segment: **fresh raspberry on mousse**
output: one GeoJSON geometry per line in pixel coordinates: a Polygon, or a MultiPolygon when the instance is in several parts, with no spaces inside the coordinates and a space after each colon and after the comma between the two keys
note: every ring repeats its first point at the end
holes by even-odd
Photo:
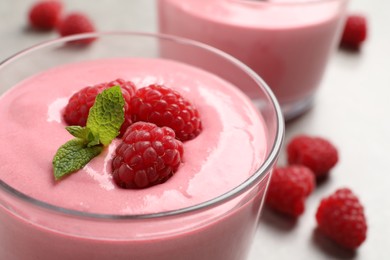
{"type": "Polygon", "coordinates": [[[168,127],[159,127],[154,124],[145,122],[137,122],[130,126],[122,138],[122,142],[117,147],[112,162],[112,172],[115,183],[120,187],[130,189],[137,189],[149,187],[167,181],[178,169],[182,161],[183,153],[183,143],[175,138],[175,132],[168,127]]]}
{"type": "Polygon", "coordinates": [[[147,87],[138,89],[131,101],[132,122],[142,121],[154,123],[158,126],[166,126],[172,128],[176,134],[176,138],[182,141],[190,140],[196,137],[202,130],[202,126],[199,113],[195,106],[185,99],[181,94],[174,90],[158,84],[154,84],[147,87]]]}
{"type": "Polygon", "coordinates": [[[119,187],[129,189],[140,189],[163,183],[176,173],[182,161],[184,149],[182,141],[190,140],[196,137],[202,129],[198,110],[188,101],[181,96],[178,92],[161,85],[154,84],[137,90],[132,82],[121,79],[83,88],[72,96],[64,110],[64,118],[68,125],[85,126],[89,115],[90,109],[95,103],[96,96],[105,90],[114,86],[120,86],[125,102],[124,107],[125,121],[121,127],[120,132],[121,140],[111,161],[113,180],[119,187]]]}
{"type": "Polygon", "coordinates": [[[127,128],[131,123],[130,101],[132,96],[134,96],[136,90],[135,86],[132,82],[123,80],[119,78],[113,81],[99,84],[92,86],[88,86],[84,88],[72,95],[68,102],[63,115],[65,120],[68,125],[74,125],[85,126],[88,117],[89,111],[95,102],[96,96],[104,90],[111,87],[118,85],[121,87],[123,98],[124,96],[125,104],[124,108],[125,110],[125,121],[122,126],[120,130],[121,135],[123,135],[127,128]]]}

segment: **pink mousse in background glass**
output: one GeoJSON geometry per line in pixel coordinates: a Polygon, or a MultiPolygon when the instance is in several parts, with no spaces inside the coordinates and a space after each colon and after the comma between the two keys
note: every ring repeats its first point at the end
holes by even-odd
{"type": "MultiPolygon", "coordinates": [[[[159,32],[193,39],[211,45],[239,59],[261,76],[270,87],[276,96],[282,108],[286,121],[302,113],[312,105],[314,96],[319,86],[331,54],[339,41],[348,0],[268,0],[264,1],[246,0],[158,0],[159,32]]],[[[253,100],[253,97],[249,90],[244,90],[253,100]]],[[[209,61],[205,58],[197,57],[205,62],[209,61]]]]}
{"type": "Polygon", "coordinates": [[[234,58],[209,46],[180,38],[137,33],[118,32],[80,35],[44,43],[19,53],[0,64],[0,120],[2,124],[0,131],[0,229],[0,259],[15,260],[35,259],[46,260],[89,260],[124,259],[151,260],[186,259],[241,260],[246,258],[257,225],[270,175],[282,145],[284,129],[282,113],[274,96],[261,78],[234,58]],[[58,182],[54,181],[51,162],[58,147],[72,138],[65,129],[61,113],[71,95],[85,86],[111,81],[120,78],[132,81],[140,88],[153,83],[159,83],[175,89],[197,106],[201,116],[203,131],[198,137],[184,143],[184,160],[178,171],[165,183],[141,190],[125,190],[115,186],[110,173],[110,160],[119,140],[115,140],[104,152],[90,162],[86,167],[58,182]],[[229,68],[229,73],[235,73],[235,82],[217,68],[201,66],[196,59],[169,56],[172,51],[197,53],[229,68]],[[67,44],[70,40],[92,38],[98,38],[93,44],[84,48],[67,44]],[[240,89],[243,82],[261,104],[260,111],[240,89]]]}

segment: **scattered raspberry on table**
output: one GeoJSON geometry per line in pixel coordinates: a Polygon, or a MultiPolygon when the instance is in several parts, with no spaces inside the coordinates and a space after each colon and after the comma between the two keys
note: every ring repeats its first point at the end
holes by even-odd
{"type": "Polygon", "coordinates": [[[306,197],[308,197],[315,188],[315,177],[312,171],[308,168],[304,166],[293,165],[288,167],[275,168],[272,174],[272,177],[270,182],[266,199],[266,204],[270,207],[282,213],[295,217],[301,215],[304,211],[304,205],[306,197]]]}
{"type": "MultiPolygon", "coordinates": [[[[86,14],[77,12],[73,12],[64,17],[60,22],[57,29],[59,34],[62,36],[66,36],[78,34],[85,33],[95,32],[95,28],[92,22],[86,14]]],[[[87,39],[76,40],[71,42],[71,43],[78,44],[88,44],[94,41],[96,39],[94,38],[85,38],[87,39]]]]}
{"type": "Polygon", "coordinates": [[[365,16],[358,14],[350,14],[347,18],[346,22],[344,26],[343,32],[341,40],[341,45],[347,47],[353,48],[355,49],[359,48],[362,43],[366,40],[367,36],[367,21],[365,17],[365,16]]]}
{"type": "Polygon", "coordinates": [[[290,141],[287,145],[287,155],[289,164],[296,164],[303,165],[311,169],[317,178],[325,177],[333,167],[337,164],[338,160],[338,152],[335,146],[329,141],[325,139],[320,137],[316,137],[305,135],[299,135],[290,140],[290,141]]]}
{"type": "Polygon", "coordinates": [[[183,153],[183,146],[182,142],[176,139],[174,131],[168,127],[159,127],[154,124],[145,122],[137,122],[130,126],[123,137],[121,142],[117,147],[112,162],[112,172],[115,183],[120,187],[130,189],[136,189],[149,187],[167,181],[178,169],[182,161],[183,153]]]}
{"type": "Polygon", "coordinates": [[[349,188],[343,188],[337,190],[331,195],[321,201],[316,214],[316,218],[319,230],[338,244],[348,249],[356,249],[366,240],[367,225],[363,207],[358,199],[349,188]]]}
{"type": "Polygon", "coordinates": [[[179,93],[176,91],[162,85],[155,84],[142,88],[137,91],[131,101],[131,113],[133,114],[132,119],[133,122],[142,121],[153,123],[161,127],[166,126],[172,128],[176,134],[176,138],[182,141],[190,140],[196,137],[202,131],[202,126],[199,113],[195,106],[192,104],[179,93]]]}
{"type": "Polygon", "coordinates": [[[28,18],[29,18],[29,22],[31,26],[37,29],[44,30],[50,30],[55,28],[59,21],[63,7],[62,3],[59,1],[52,0],[50,1],[39,1],[33,4],[29,11],[28,18]]]}

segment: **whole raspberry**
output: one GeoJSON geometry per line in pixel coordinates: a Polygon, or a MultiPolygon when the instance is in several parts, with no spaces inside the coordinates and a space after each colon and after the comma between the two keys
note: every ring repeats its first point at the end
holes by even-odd
{"type": "Polygon", "coordinates": [[[323,138],[319,137],[313,137],[305,135],[297,136],[290,141],[287,146],[287,155],[289,164],[298,164],[303,165],[311,169],[317,178],[325,177],[331,169],[337,164],[338,160],[338,152],[334,145],[327,140],[323,138]]]}
{"type": "MultiPolygon", "coordinates": [[[[81,13],[76,13],[76,12],[68,15],[60,22],[58,27],[58,31],[61,36],[66,36],[84,33],[93,32],[95,31],[94,25],[91,21],[85,14],[81,13]]],[[[86,39],[71,41],[70,43],[84,44],[88,44],[95,40],[95,38],[86,38],[86,39]]]]}
{"type": "Polygon", "coordinates": [[[270,182],[266,199],[266,204],[270,207],[282,213],[295,217],[301,215],[304,211],[304,204],[306,197],[315,189],[315,179],[314,175],[310,169],[304,166],[293,165],[287,167],[275,168],[270,182]]]}
{"type": "Polygon", "coordinates": [[[355,249],[361,245],[365,241],[367,229],[366,219],[364,213],[364,209],[360,202],[350,189],[346,188],[336,190],[336,192],[321,201],[316,214],[316,218],[319,230],[340,245],[349,249],[355,249]]]}
{"type": "Polygon", "coordinates": [[[69,125],[74,125],[85,126],[88,116],[90,108],[92,107],[95,101],[96,96],[104,90],[111,87],[118,85],[121,87],[122,92],[125,102],[124,108],[125,110],[125,121],[122,125],[120,132],[122,136],[127,128],[131,123],[130,102],[131,98],[135,93],[136,89],[134,84],[132,82],[121,79],[117,79],[113,81],[92,86],[88,86],[82,89],[71,96],[65,109],[63,114],[65,122],[69,125]]]}
{"type": "Polygon", "coordinates": [[[182,160],[183,152],[183,145],[179,140],[175,139],[175,134],[173,130],[168,127],[159,127],[154,124],[145,122],[137,122],[130,126],[123,137],[122,141],[116,149],[114,157],[112,161],[112,172],[115,183],[122,188],[133,189],[145,188],[151,186],[162,183],[169,179],[178,169],[182,160]]]}
{"type": "Polygon", "coordinates": [[[341,40],[341,45],[344,46],[354,48],[359,48],[360,46],[365,40],[367,36],[367,23],[366,18],[362,15],[354,14],[350,14],[347,18],[346,22],[344,26],[343,32],[341,40]]]}
{"type": "Polygon", "coordinates": [[[29,22],[31,26],[37,29],[44,30],[49,30],[54,29],[58,22],[60,18],[61,12],[63,8],[62,3],[58,1],[53,0],[49,1],[40,1],[34,4],[29,11],[29,22]]]}
{"type": "Polygon", "coordinates": [[[190,102],[185,99],[177,92],[171,89],[161,85],[154,84],[140,89],[139,88],[131,101],[131,105],[132,119],[134,122],[139,121],[144,121],[153,123],[159,126],[168,126],[174,130],[178,139],[184,141],[195,138],[202,131],[202,126],[198,111],[190,102]]]}

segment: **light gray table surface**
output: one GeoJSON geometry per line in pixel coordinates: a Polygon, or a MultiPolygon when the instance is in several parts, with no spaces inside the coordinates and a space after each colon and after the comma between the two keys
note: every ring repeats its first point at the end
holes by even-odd
{"type": "MultiPolygon", "coordinates": [[[[340,160],[327,181],[321,184],[307,200],[305,213],[296,221],[276,215],[272,211],[265,209],[261,218],[248,260],[269,259],[365,259],[390,259],[390,172],[389,168],[390,158],[390,13],[390,1],[382,0],[367,1],[363,0],[351,0],[348,12],[360,12],[367,16],[369,24],[369,33],[368,38],[360,52],[350,52],[343,50],[337,50],[332,57],[316,98],[314,107],[302,116],[286,125],[286,141],[290,140],[294,135],[303,133],[322,136],[328,138],[339,148],[340,160]],[[318,234],[314,216],[320,199],[340,187],[349,187],[355,191],[364,205],[369,227],[367,241],[354,253],[339,249],[318,234]]],[[[157,31],[156,5],[154,0],[115,0],[84,1],[70,0],[66,1],[66,11],[80,10],[89,14],[100,31],[125,30],[153,32],[157,31]]],[[[34,44],[57,37],[56,33],[38,33],[29,29],[26,23],[26,13],[33,0],[0,0],[0,60],[34,44]]],[[[286,154],[282,153],[280,163],[284,162],[286,154]]]]}

